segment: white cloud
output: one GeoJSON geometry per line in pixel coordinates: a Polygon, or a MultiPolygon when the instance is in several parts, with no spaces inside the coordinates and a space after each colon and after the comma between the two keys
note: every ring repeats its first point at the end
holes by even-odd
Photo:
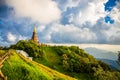
{"type": "Polygon", "coordinates": [[[13,34],[9,32],[7,36],[7,40],[10,42],[15,42],[17,38],[16,39],[16,35],[13,35],[13,34]]]}
{"type": "Polygon", "coordinates": [[[7,35],[7,42],[9,43],[13,43],[20,40],[26,40],[30,38],[27,37],[15,34],[12,34],[10,31],[7,35]]]}
{"type": "Polygon", "coordinates": [[[116,3],[118,4],[114,7],[113,8],[109,13],[108,11],[108,15],[114,20],[114,24],[110,25],[109,24],[109,29],[105,31],[103,31],[105,35],[107,38],[107,42],[110,43],[116,43],[116,44],[120,43],[120,36],[119,38],[120,34],[120,3],[116,3]]]}
{"type": "Polygon", "coordinates": [[[28,38],[20,35],[18,36],[18,40],[26,40],[28,38]]]}
{"type": "Polygon", "coordinates": [[[111,27],[109,30],[105,31],[105,34],[107,38],[107,42],[110,43],[119,43],[120,41],[120,36],[119,38],[120,34],[120,28],[115,27],[111,27]]]}
{"type": "Polygon", "coordinates": [[[118,22],[113,23],[115,24],[109,25],[104,25],[106,28],[106,26],[110,27],[106,30],[102,30],[102,31],[104,35],[105,37],[106,35],[106,40],[107,42],[113,44],[111,43],[116,44],[120,43],[120,36],[119,38],[120,34],[120,25],[119,27],[120,23],[118,22]]]}
{"type": "MultiPolygon", "coordinates": [[[[64,25],[60,23],[58,22],[60,22],[61,12],[57,6],[57,4],[52,0],[23,0],[19,1],[15,0],[6,0],[9,6],[13,7],[15,11],[16,16],[24,17],[28,17],[35,21],[39,21],[40,26],[37,27],[37,32],[41,34],[38,34],[40,41],[45,42],[51,42],[70,43],[115,43],[113,44],[119,43],[120,45],[120,25],[120,7],[118,3],[117,6],[115,6],[111,12],[105,12],[104,9],[104,3],[109,0],[67,0],[67,3],[58,5],[65,5],[63,6],[64,8],[63,9],[61,8],[63,15],[66,19],[67,16],[69,24],[64,25]],[[106,15],[110,15],[111,18],[115,20],[114,24],[109,24],[104,22],[104,18],[106,15]],[[52,23],[47,25],[46,26],[47,23],[52,23]],[[70,9],[67,8],[72,8],[70,9]],[[65,17],[64,15],[65,13],[65,17]]],[[[17,24],[22,24],[22,22],[26,23],[28,25],[22,26],[21,30],[19,27],[19,30],[20,34],[16,34],[9,33],[9,35],[7,35],[7,40],[10,42],[14,42],[17,40],[26,39],[30,38],[32,33],[30,32],[32,28],[28,28],[29,25],[30,27],[32,22],[27,23],[29,22],[25,20],[20,22],[19,17],[16,21],[19,23],[17,24]],[[22,33],[23,33],[28,37],[26,37],[19,35],[22,33]],[[24,30],[22,29],[23,27],[24,29],[24,30]],[[8,37],[8,36],[10,36],[12,37],[8,37]],[[27,32],[27,36],[26,34],[27,32]]],[[[13,18],[11,21],[14,20],[13,18]]],[[[11,31],[12,33],[12,28],[11,31]]]]}
{"type": "Polygon", "coordinates": [[[113,7],[112,11],[108,13],[113,20],[115,20],[115,22],[119,22],[120,24],[120,3],[116,3],[118,4],[114,7],[113,7]]]}
{"type": "Polygon", "coordinates": [[[104,7],[104,3],[105,3],[109,0],[67,0],[67,3],[63,5],[63,9],[66,9],[62,11],[65,11],[69,8],[77,7],[77,8],[79,12],[76,16],[76,18],[74,20],[76,24],[82,24],[86,22],[86,21],[89,22],[96,24],[94,23],[101,17],[105,17],[106,15],[106,13],[104,9],[105,5],[104,7]]]}
{"type": "Polygon", "coordinates": [[[99,17],[105,17],[106,16],[106,12],[104,10],[104,3],[108,0],[99,0],[101,1],[96,0],[92,0],[88,1],[90,0],[84,0],[86,1],[81,1],[81,4],[84,3],[84,5],[80,6],[80,8],[79,12],[76,17],[74,21],[75,21],[75,24],[81,25],[82,24],[86,24],[84,23],[89,22],[93,24],[94,25],[97,21],[97,20],[101,18],[99,17]]]}
{"type": "Polygon", "coordinates": [[[45,25],[41,25],[37,27],[38,32],[42,32],[46,27],[45,25]]]}
{"type": "Polygon", "coordinates": [[[78,6],[81,0],[68,0],[67,8],[68,7],[74,7],[78,6]]]}
{"type": "Polygon", "coordinates": [[[87,28],[79,28],[75,26],[72,24],[66,25],[62,25],[58,23],[59,24],[53,24],[50,31],[52,31],[50,35],[51,35],[51,39],[53,39],[50,41],[57,42],[63,42],[72,43],[70,42],[75,43],[73,42],[77,43],[86,42],[86,43],[95,42],[97,38],[95,34],[87,28]]]}
{"type": "Polygon", "coordinates": [[[66,5],[64,6],[64,10],[62,11],[66,11],[68,9],[66,8],[70,8],[77,7],[78,6],[81,0],[68,0],[66,5]]]}
{"type": "Polygon", "coordinates": [[[22,17],[26,17],[30,18],[34,21],[37,21],[41,23],[46,24],[57,20],[60,19],[61,15],[61,12],[57,6],[57,5],[54,1],[50,0],[19,0],[21,1],[15,0],[6,0],[6,2],[11,8],[12,6],[15,12],[16,16],[22,17]]]}
{"type": "Polygon", "coordinates": [[[49,33],[44,35],[42,38],[43,40],[47,42],[51,42],[51,32],[49,32],[49,33]]]}

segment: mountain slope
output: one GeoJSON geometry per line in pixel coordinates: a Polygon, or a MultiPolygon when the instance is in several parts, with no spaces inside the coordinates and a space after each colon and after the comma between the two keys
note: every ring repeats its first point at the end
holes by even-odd
{"type": "Polygon", "coordinates": [[[112,80],[110,79],[114,80],[114,77],[116,80],[120,80],[120,73],[118,71],[114,71],[106,64],[100,61],[99,61],[91,55],[90,55],[83,50],[76,46],[69,46],[71,47],[63,46],[51,46],[43,44],[37,44],[33,42],[35,41],[26,41],[22,40],[17,43],[18,44],[12,45],[11,45],[9,49],[23,50],[24,51],[31,57],[33,57],[33,60],[39,63],[49,67],[56,70],[60,72],[76,78],[80,80],[112,80]]]}
{"type": "MultiPolygon", "coordinates": [[[[8,80],[75,80],[75,79],[66,75],[60,73],[45,66],[36,62],[30,60],[26,58],[20,54],[18,54],[14,49],[13,51],[12,49],[11,54],[7,60],[7,61],[4,62],[4,65],[2,69],[3,74],[8,77],[8,80]]],[[[2,54],[6,52],[7,51],[0,50],[0,54],[2,54]]]]}

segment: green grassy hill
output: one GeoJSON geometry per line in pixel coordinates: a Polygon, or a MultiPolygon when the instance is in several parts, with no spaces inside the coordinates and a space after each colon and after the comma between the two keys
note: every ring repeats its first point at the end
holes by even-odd
{"type": "MultiPolygon", "coordinates": [[[[75,80],[75,78],[73,78],[58,72],[43,65],[36,62],[32,61],[27,58],[26,58],[20,54],[18,54],[15,50],[11,50],[11,53],[6,62],[5,60],[3,64],[4,65],[2,69],[3,74],[6,76],[7,76],[8,80],[75,80]]],[[[0,50],[0,55],[2,55],[6,52],[8,51],[6,50],[0,50]]]]}
{"type": "Polygon", "coordinates": [[[35,61],[49,67],[62,73],[78,79],[81,80],[120,80],[120,72],[118,71],[114,71],[106,64],[102,62],[97,60],[92,56],[87,53],[82,49],[79,49],[79,47],[73,46],[69,47],[65,46],[55,46],[43,45],[39,45],[35,43],[32,41],[24,41],[22,40],[17,43],[17,44],[10,46],[11,49],[23,50],[29,54],[29,56],[32,56],[34,61],[35,61]]]}

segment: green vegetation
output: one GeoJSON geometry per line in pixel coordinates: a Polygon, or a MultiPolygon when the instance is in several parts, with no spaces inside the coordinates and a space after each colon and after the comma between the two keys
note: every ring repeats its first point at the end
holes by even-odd
{"type": "MultiPolygon", "coordinates": [[[[44,66],[41,64],[39,64],[35,62],[30,60],[19,54],[14,50],[11,50],[11,54],[7,60],[8,61],[5,61],[3,65],[4,65],[2,69],[3,74],[6,76],[7,76],[8,80],[74,80],[74,78],[64,75],[56,71],[44,66]]],[[[0,54],[4,54],[6,51],[4,50],[0,50],[0,54]]]]}
{"type": "Polygon", "coordinates": [[[69,47],[63,46],[56,46],[40,45],[36,44],[32,41],[26,41],[20,40],[16,45],[12,45],[10,48],[19,50],[23,50],[27,52],[30,56],[32,56],[34,61],[35,61],[51,68],[68,75],[74,77],[78,79],[85,80],[120,80],[120,72],[118,71],[114,71],[106,64],[102,62],[97,60],[92,56],[86,53],[83,49],[79,49],[79,47],[73,46],[69,47]]]}

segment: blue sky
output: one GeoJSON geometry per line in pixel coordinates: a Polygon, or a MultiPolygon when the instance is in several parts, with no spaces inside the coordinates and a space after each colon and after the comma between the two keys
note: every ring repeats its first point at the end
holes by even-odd
{"type": "Polygon", "coordinates": [[[120,44],[120,17],[120,0],[43,0],[30,0],[32,1],[26,0],[21,0],[20,2],[16,0],[0,0],[0,45],[6,46],[12,44],[13,44],[20,40],[28,40],[31,38],[33,30],[34,24],[36,24],[37,28],[38,38],[39,36],[39,41],[43,43],[72,43],[79,44],[83,43],[108,44],[120,44]]]}

